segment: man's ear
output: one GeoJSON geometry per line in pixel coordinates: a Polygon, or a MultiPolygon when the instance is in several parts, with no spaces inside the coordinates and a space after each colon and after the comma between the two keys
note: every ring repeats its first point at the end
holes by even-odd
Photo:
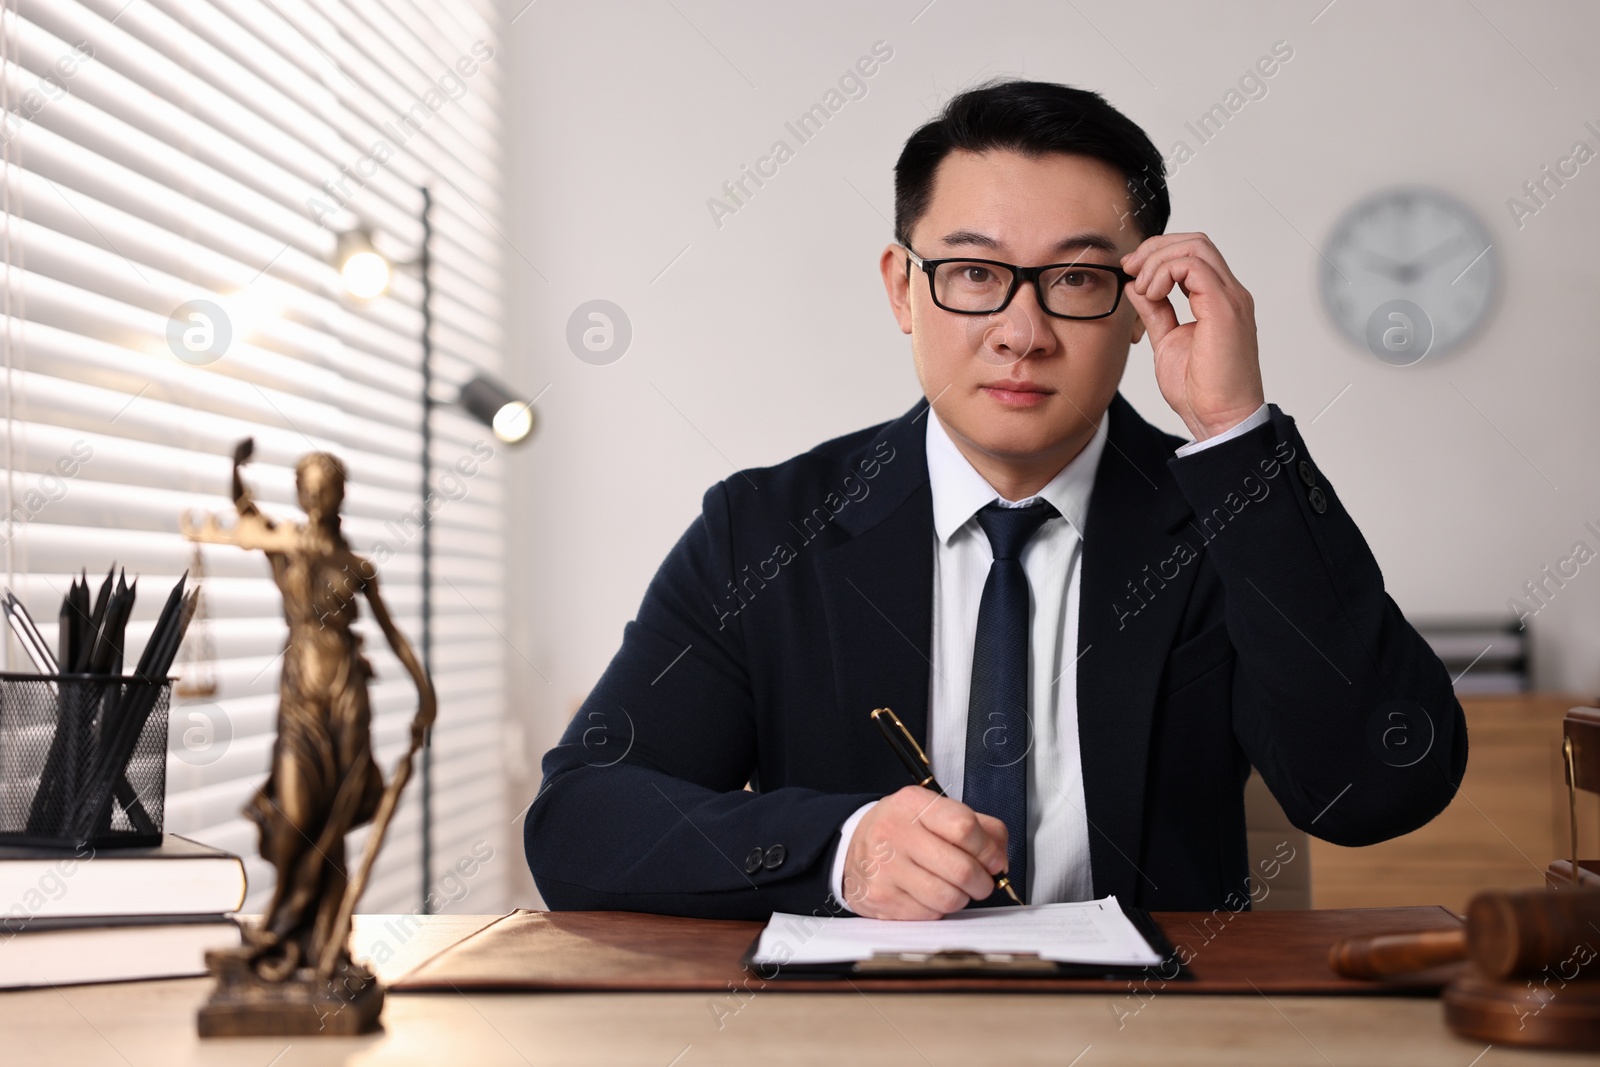
{"type": "Polygon", "coordinates": [[[1136,344],[1141,340],[1144,335],[1146,330],[1144,321],[1136,312],[1134,318],[1131,334],[1130,346],[1136,344]]]}
{"type": "Polygon", "coordinates": [[[908,335],[912,333],[912,318],[909,306],[910,279],[907,271],[908,261],[905,251],[899,245],[891,244],[885,248],[880,258],[880,269],[892,311],[902,332],[908,335]]]}

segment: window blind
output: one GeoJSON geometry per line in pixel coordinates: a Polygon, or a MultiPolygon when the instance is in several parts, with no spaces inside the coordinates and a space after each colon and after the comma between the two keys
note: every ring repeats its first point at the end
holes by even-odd
{"type": "MultiPolygon", "coordinates": [[[[243,436],[257,443],[247,477],[267,514],[299,521],[292,468],[303,453],[324,448],[344,459],[349,475],[343,527],[354,548],[374,560],[389,609],[415,645],[420,629],[421,281],[398,267],[388,294],[362,304],[345,297],[333,261],[339,233],[361,227],[393,262],[416,259],[424,185],[431,191],[434,377],[440,402],[478,369],[496,373],[502,360],[500,126],[499,12],[483,0],[5,0],[3,105],[4,393],[4,564],[7,580],[53,642],[59,599],[82,567],[96,584],[113,562],[140,580],[127,660],[137,657],[168,589],[198,557],[178,531],[185,510],[230,514],[229,457],[243,436]]],[[[504,446],[458,409],[440,406],[433,420],[433,671],[441,707],[433,735],[433,881],[421,870],[419,791],[413,778],[361,906],[364,911],[414,910],[430,890],[434,911],[471,899],[473,911],[502,906],[508,856],[500,729],[504,708],[504,446]]],[[[264,908],[273,880],[240,809],[268,771],[285,626],[264,556],[221,545],[201,549],[205,614],[191,629],[176,671],[190,685],[214,679],[215,692],[172,699],[166,828],[244,855],[251,884],[245,910],[264,908]]],[[[362,605],[376,754],[387,775],[407,743],[415,690],[362,605]]],[[[7,669],[31,669],[8,635],[7,669]]]]}

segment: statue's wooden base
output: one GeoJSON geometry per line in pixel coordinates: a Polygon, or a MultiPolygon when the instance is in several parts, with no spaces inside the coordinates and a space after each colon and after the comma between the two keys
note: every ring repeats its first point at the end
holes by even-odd
{"type": "Polygon", "coordinates": [[[1446,1022],[1450,1029],[1462,1036],[1496,1044],[1561,1049],[1600,1049],[1600,980],[1590,978],[1562,981],[1559,977],[1492,980],[1472,972],[1453,982],[1443,993],[1446,1022]]]}
{"type": "Polygon", "coordinates": [[[266,981],[250,966],[250,948],[206,952],[206,963],[218,982],[209,1000],[198,1011],[198,1030],[200,1037],[252,1036],[348,1036],[377,1030],[385,992],[375,977],[361,965],[347,959],[331,979],[319,983],[310,969],[303,969],[283,982],[266,981]]]}

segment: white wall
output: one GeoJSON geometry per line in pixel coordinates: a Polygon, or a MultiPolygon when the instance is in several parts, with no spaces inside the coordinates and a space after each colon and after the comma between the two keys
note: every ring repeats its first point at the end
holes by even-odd
{"type": "MultiPolygon", "coordinates": [[[[523,384],[543,393],[539,436],[521,459],[514,590],[530,606],[513,620],[514,672],[526,729],[510,755],[527,799],[537,784],[537,761],[607,663],[657,563],[697,512],[703,489],[739,467],[777,462],[828,437],[896,416],[918,396],[908,345],[889,316],[874,261],[891,234],[892,166],[905,137],[955,92],[992,75],[1022,75],[1096,89],[1143,126],[1165,154],[1184,130],[1280,39],[1295,50],[1268,87],[1171,178],[1173,231],[1207,232],[1256,300],[1267,396],[1291,414],[1370,542],[1396,601],[1411,615],[1502,614],[1523,583],[1567,553],[1600,512],[1593,465],[1600,452],[1600,367],[1596,358],[1600,162],[1591,164],[1519,231],[1505,203],[1528,180],[1600,125],[1599,6],[1587,3],[1438,2],[1156,3],[812,3],[775,8],[709,0],[534,4],[509,27],[510,89],[512,359],[523,384]],[[1469,203],[1489,224],[1505,279],[1498,307],[1476,340],[1453,356],[1390,368],[1335,335],[1316,298],[1317,246],[1345,207],[1373,189],[1405,181],[1432,184],[1469,203]],[[635,330],[627,355],[607,367],[580,362],[564,340],[569,313],[594,297],[621,305],[635,330]],[[800,146],[784,128],[880,40],[894,55],[812,141],[800,146]],[[781,137],[795,156],[719,229],[705,203],[781,137]]],[[[1586,567],[1532,622],[1539,685],[1600,691],[1600,566],[1586,567]]],[[[1147,341],[1133,349],[1123,391],[1148,419],[1182,433],[1154,386],[1147,341]]]]}

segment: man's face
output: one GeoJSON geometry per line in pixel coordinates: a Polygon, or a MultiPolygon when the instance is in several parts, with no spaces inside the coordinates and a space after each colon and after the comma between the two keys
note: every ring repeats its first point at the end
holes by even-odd
{"type": "MultiPolygon", "coordinates": [[[[1142,337],[1144,326],[1125,294],[1112,315],[1096,320],[1067,320],[1044,313],[1032,284],[1022,285],[1004,311],[989,315],[957,315],[934,305],[927,275],[914,266],[908,283],[905,252],[891,245],[880,262],[892,305],[902,330],[912,336],[915,365],[923,390],[956,442],[1008,463],[1070,459],[1087,442],[1119,385],[1130,345],[1142,337]]],[[[1092,158],[1059,154],[1031,158],[1009,151],[957,152],[946,157],[936,172],[930,207],[906,237],[923,259],[972,257],[1028,266],[1076,261],[1114,265],[1144,240],[1134,224],[1123,177],[1114,167],[1092,158]]]]}

